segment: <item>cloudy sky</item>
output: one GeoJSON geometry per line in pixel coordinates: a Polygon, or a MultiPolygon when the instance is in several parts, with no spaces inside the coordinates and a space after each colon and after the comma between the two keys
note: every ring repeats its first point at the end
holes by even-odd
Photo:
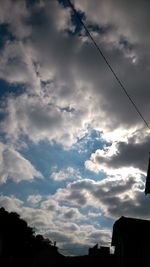
{"type": "MultiPolygon", "coordinates": [[[[87,248],[97,243],[101,245],[111,245],[112,223],[122,215],[139,218],[150,219],[150,201],[149,196],[145,196],[144,190],[150,144],[149,132],[118,84],[105,63],[96,50],[69,6],[67,0],[1,0],[0,19],[0,166],[0,205],[11,211],[16,211],[36,230],[57,243],[61,252],[68,255],[73,254],[78,255],[87,253],[87,248]]],[[[149,14],[150,2],[145,0],[141,1],[107,0],[72,0],[76,9],[85,23],[106,57],[140,110],[147,122],[150,123],[150,53],[149,14]]]]}

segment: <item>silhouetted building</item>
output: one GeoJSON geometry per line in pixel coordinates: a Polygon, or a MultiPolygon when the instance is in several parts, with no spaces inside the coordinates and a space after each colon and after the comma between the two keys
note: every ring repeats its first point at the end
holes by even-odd
{"type": "Polygon", "coordinates": [[[146,267],[150,266],[150,221],[132,218],[121,217],[121,218],[117,220],[114,224],[113,228],[112,241],[112,246],[115,246],[115,255],[117,266],[122,267],[146,267]]]}
{"type": "Polygon", "coordinates": [[[110,248],[105,246],[100,246],[99,248],[97,243],[94,247],[90,248],[89,249],[89,256],[104,257],[104,258],[109,256],[110,252],[110,248]]]}
{"type": "Polygon", "coordinates": [[[35,255],[33,262],[33,266],[36,267],[50,267],[48,266],[54,267],[65,266],[65,256],[64,256],[58,252],[58,248],[55,246],[46,246],[48,247],[44,247],[38,251],[35,255]]]}
{"type": "Polygon", "coordinates": [[[70,256],[66,257],[66,267],[82,267],[86,266],[84,267],[90,267],[95,265],[91,265],[91,263],[89,259],[88,255],[83,255],[85,256],[70,256]]]}
{"type": "Polygon", "coordinates": [[[89,265],[92,266],[113,266],[111,265],[110,264],[112,258],[112,255],[110,255],[110,248],[105,246],[100,246],[99,248],[97,243],[94,247],[90,248],[89,249],[89,260],[91,264],[89,265]]]}

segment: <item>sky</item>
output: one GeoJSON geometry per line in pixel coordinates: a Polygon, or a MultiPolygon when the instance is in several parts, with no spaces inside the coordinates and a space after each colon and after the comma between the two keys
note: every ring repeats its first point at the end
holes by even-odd
{"type": "MultiPolygon", "coordinates": [[[[150,139],[148,130],[110,71],[108,67],[87,36],[85,31],[68,4],[67,0],[1,0],[0,19],[0,205],[11,211],[17,212],[35,231],[56,242],[60,252],[66,255],[83,255],[88,253],[88,248],[96,244],[110,246],[113,223],[121,216],[150,219],[150,202],[149,195],[145,196],[144,191],[150,145],[150,139]]],[[[107,0],[72,0],[73,4],[107,59],[144,117],[150,125],[150,53],[149,14],[150,2],[146,0],[141,1],[107,0]]]]}

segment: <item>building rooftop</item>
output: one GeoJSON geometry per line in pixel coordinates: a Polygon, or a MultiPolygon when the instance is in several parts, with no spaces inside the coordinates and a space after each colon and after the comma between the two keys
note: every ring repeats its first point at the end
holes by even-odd
{"type": "Polygon", "coordinates": [[[148,220],[143,220],[141,219],[124,217],[122,216],[115,222],[113,227],[112,242],[112,246],[116,246],[118,244],[119,240],[123,238],[124,239],[136,242],[137,241],[148,241],[149,243],[150,239],[150,221],[148,220]]]}

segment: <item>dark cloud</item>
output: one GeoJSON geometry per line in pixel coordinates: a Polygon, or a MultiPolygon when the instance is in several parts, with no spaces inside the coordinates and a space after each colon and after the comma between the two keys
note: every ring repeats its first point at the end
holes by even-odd
{"type": "Polygon", "coordinates": [[[90,207],[88,206],[95,207],[99,207],[105,216],[109,218],[117,218],[121,216],[135,217],[142,218],[149,218],[149,206],[146,198],[144,194],[144,184],[143,177],[136,174],[134,177],[130,176],[115,177],[115,176],[96,182],[92,180],[88,180],[88,179],[80,181],[74,182],[69,186],[65,189],[60,190],[56,193],[56,197],[59,201],[62,200],[68,200],[68,193],[70,197],[69,200],[76,205],[90,207]],[[81,199],[83,194],[86,201],[82,203],[81,199]],[[81,195],[76,194],[80,191],[81,195]],[[77,198],[74,197],[77,196],[77,198]]]}
{"type": "MultiPolygon", "coordinates": [[[[95,166],[95,170],[103,170],[107,173],[108,170],[114,169],[129,168],[131,167],[139,169],[143,172],[147,172],[149,149],[150,143],[149,136],[140,136],[140,138],[135,134],[133,132],[133,137],[129,137],[126,141],[119,141],[114,144],[110,145],[104,147],[104,149],[98,150],[94,153],[91,156],[90,161],[86,162],[86,166],[90,169],[94,171],[94,167],[92,168],[90,164],[92,164],[95,166]],[[112,154],[110,154],[110,150],[114,150],[112,154]]],[[[138,131],[138,135],[140,134],[138,131]]],[[[130,168],[129,171],[130,173],[130,168]]]]}
{"type": "Polygon", "coordinates": [[[67,211],[64,215],[65,218],[69,219],[73,218],[76,214],[74,210],[69,210],[71,211],[67,211]]]}
{"type": "Polygon", "coordinates": [[[77,205],[82,205],[82,206],[86,204],[87,204],[87,199],[85,195],[80,191],[79,192],[75,191],[72,190],[70,194],[66,197],[67,199],[68,200],[72,200],[70,201],[74,200],[79,204],[77,205]]]}
{"type": "MultiPolygon", "coordinates": [[[[149,150],[150,142],[149,138],[148,138],[141,143],[136,143],[131,137],[126,144],[126,142],[118,142],[117,147],[117,154],[111,157],[110,162],[108,159],[108,166],[112,166],[114,168],[126,167],[131,166],[141,169],[142,171],[146,171],[147,170],[149,150]]],[[[102,160],[98,159],[99,162],[102,160]]]]}

